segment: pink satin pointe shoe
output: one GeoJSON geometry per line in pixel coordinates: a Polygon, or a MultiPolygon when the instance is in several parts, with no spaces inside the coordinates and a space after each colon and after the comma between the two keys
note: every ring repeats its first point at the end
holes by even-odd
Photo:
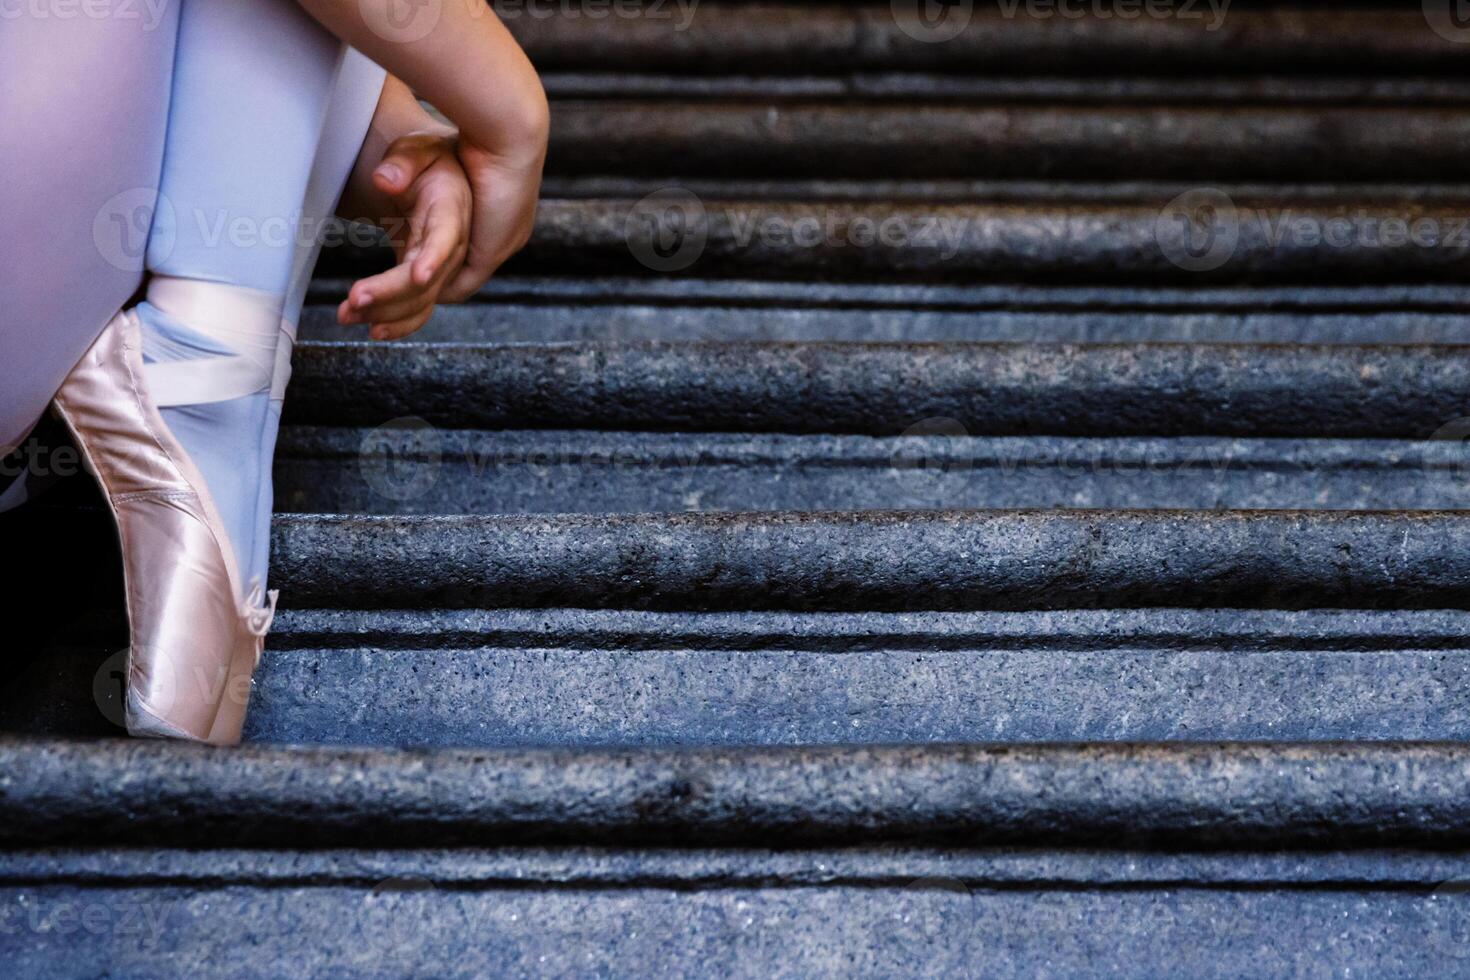
{"type": "Polygon", "coordinates": [[[103,489],[117,525],[123,560],[130,634],[125,714],[128,733],[137,736],[188,739],[220,745],[238,745],[250,693],[250,682],[274,614],[276,592],[241,588],[233,549],[202,476],[165,423],[145,387],[139,323],[135,314],[126,310],[112,319],[54,396],[54,407],[71,431],[103,489]]]}

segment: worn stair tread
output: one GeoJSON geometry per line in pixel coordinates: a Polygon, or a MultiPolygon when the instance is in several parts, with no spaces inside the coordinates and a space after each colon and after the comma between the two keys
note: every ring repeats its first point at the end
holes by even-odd
{"type": "Polygon", "coordinates": [[[433,752],[244,747],[228,753],[195,746],[116,740],[68,741],[0,737],[0,839],[10,846],[84,839],[91,844],[245,845],[336,846],[550,843],[767,844],[777,837],[789,845],[909,840],[970,843],[1177,847],[1462,846],[1470,839],[1470,747],[1439,743],[1271,745],[966,746],[645,750],[441,750],[433,752]]]}
{"type": "MultiPolygon", "coordinates": [[[[275,507],[284,512],[389,515],[559,514],[1047,508],[1095,509],[1464,510],[1470,507],[1463,424],[1449,424],[1428,440],[1282,438],[967,436],[958,421],[930,418],[896,437],[635,431],[442,429],[403,419],[372,427],[284,426],[274,466],[275,507]]],[[[43,508],[102,506],[93,484],[76,476],[47,491],[37,502],[43,508]]]]}
{"type": "MultiPolygon", "coordinates": [[[[1470,206],[1462,199],[1397,195],[1323,200],[1311,196],[1238,199],[1216,186],[1195,186],[1180,195],[1116,201],[928,202],[917,200],[746,200],[695,195],[674,181],[649,198],[546,199],[541,202],[530,243],[510,271],[598,276],[639,275],[956,283],[1035,283],[1052,286],[1194,285],[1295,282],[1316,285],[1463,283],[1470,268],[1470,206]]],[[[329,258],[323,272],[351,277],[384,264],[381,249],[344,248],[329,258]]]]}
{"type": "MultiPolygon", "coordinates": [[[[669,610],[905,611],[1144,608],[1400,609],[1470,609],[1470,511],[954,511],[918,511],[422,516],[282,515],[274,524],[272,582],[296,608],[589,608],[669,610]]],[[[15,548],[48,547],[61,555],[106,555],[111,535],[106,513],[54,508],[12,525],[15,548]]],[[[115,570],[112,560],[88,565],[89,588],[106,590],[115,570]]],[[[56,560],[36,561],[37,582],[56,560]]]]}
{"type": "Polygon", "coordinates": [[[1470,598],[1470,513],[1063,511],[915,512],[449,517],[286,516],[275,523],[273,578],[298,606],[568,606],[703,609],[996,609],[1165,606],[1465,608],[1470,598]]]}
{"type": "Polygon", "coordinates": [[[857,889],[965,889],[998,886],[1049,888],[1210,887],[1351,888],[1366,891],[1415,891],[1425,895],[1450,881],[1458,890],[1443,894],[1470,909],[1470,902],[1457,887],[1470,878],[1470,859],[1463,852],[1374,848],[1286,850],[1165,851],[1108,847],[938,847],[877,845],[841,847],[765,848],[538,846],[426,848],[333,848],[305,851],[275,848],[55,847],[0,849],[0,885],[160,888],[226,886],[267,888],[352,886],[390,890],[393,884],[472,891],[523,888],[691,888],[848,886],[857,889]]]}
{"type": "MultiPolygon", "coordinates": [[[[1470,304],[1470,286],[1453,283],[1204,286],[1183,288],[1113,284],[1089,286],[1008,284],[898,284],[879,282],[834,282],[551,275],[533,276],[497,274],[483,285],[470,305],[485,303],[577,303],[595,307],[635,304],[771,307],[790,306],[890,309],[899,311],[1025,309],[1142,311],[1350,313],[1410,311],[1453,313],[1470,304]]],[[[344,299],[353,280],[320,276],[310,281],[309,301],[335,305],[344,299]]],[[[1469,184],[1463,199],[1470,201],[1469,184]]]]}
{"type": "Polygon", "coordinates": [[[558,886],[526,880],[482,888],[449,883],[441,888],[413,872],[377,882],[301,882],[262,887],[236,886],[227,881],[158,886],[37,884],[5,887],[0,901],[48,927],[20,932],[3,962],[15,976],[206,976],[224,971],[241,980],[304,976],[431,976],[448,980],[476,980],[488,976],[712,976],[751,980],[839,975],[1029,977],[1046,973],[1204,977],[1354,975],[1409,978],[1441,975],[1462,960],[1470,901],[1425,885],[1376,888],[1345,884],[1196,887],[1189,883],[1109,887],[970,887],[954,877],[787,886],[779,881],[558,886]],[[77,909],[99,934],[76,934],[77,909]]]}
{"type": "MultiPolygon", "coordinates": [[[[647,300],[605,306],[572,300],[541,302],[509,300],[438,308],[424,328],[412,335],[412,342],[509,343],[605,343],[651,341],[926,342],[1134,343],[1138,342],[1362,344],[1470,344],[1470,311],[1403,308],[1389,311],[1332,311],[1113,309],[1104,306],[1052,309],[1043,307],[902,309],[885,306],[811,306],[750,303],[701,304],[693,295],[683,304],[662,304],[647,300]]],[[[368,340],[367,326],[340,326],[333,303],[305,307],[300,327],[302,339],[331,342],[368,340]]]]}
{"type": "MultiPolygon", "coordinates": [[[[1175,648],[1044,649],[870,649],[836,653],[792,650],[775,638],[764,650],[628,650],[585,644],[569,647],[380,648],[364,636],[351,649],[268,648],[257,675],[244,737],[250,743],[415,747],[655,747],[925,744],[972,741],[1113,743],[1146,740],[1185,743],[1233,740],[1256,743],[1470,739],[1468,649],[1354,651],[1294,649],[1268,652],[1207,649],[1203,641],[1181,640],[1175,648]]],[[[95,701],[97,678],[116,662],[108,646],[38,652],[13,678],[30,696],[6,707],[6,732],[120,736],[115,700],[95,701]]]]}
{"type": "Polygon", "coordinates": [[[1371,510],[1437,510],[1470,508],[1462,427],[1452,426],[1430,440],[1069,437],[970,437],[956,420],[927,419],[902,436],[441,429],[407,422],[376,427],[286,426],[282,431],[274,467],[276,509],[296,513],[429,514],[629,513],[1038,507],[1371,510]]]}
{"type": "MultiPolygon", "coordinates": [[[[1104,200],[943,201],[838,199],[770,200],[698,195],[667,180],[648,198],[543,199],[529,246],[511,265],[516,274],[776,278],[789,280],[884,281],[976,284],[1033,283],[1048,286],[1162,286],[1297,282],[1307,285],[1463,283],[1470,265],[1470,205],[1456,192],[1418,198],[1411,192],[1323,199],[1311,195],[1238,198],[1219,187],[1193,185],[1180,194],[1104,200]]],[[[352,247],[330,253],[322,271],[339,277],[357,275],[392,262],[384,249],[352,247]]]]}
{"type": "Polygon", "coordinates": [[[673,343],[529,344],[308,342],[298,346],[287,418],[294,423],[373,426],[410,415],[449,428],[524,428],[825,433],[899,435],[924,419],[952,418],[970,435],[1215,436],[1425,439],[1461,417],[1470,401],[1470,347],[1453,346],[932,343],[673,343]]]}
{"type": "Polygon", "coordinates": [[[1457,73],[1464,70],[1465,51],[1429,29],[1419,4],[1373,9],[1234,4],[1219,18],[1206,3],[1189,7],[1183,16],[1082,16],[1047,7],[1031,17],[992,3],[958,5],[926,31],[917,7],[886,3],[662,3],[650,8],[647,16],[589,16],[577,9],[553,17],[512,0],[495,5],[508,27],[542,70],[641,71],[653,64],[666,71],[696,75],[744,73],[757,64],[765,71],[799,74],[817,71],[912,70],[972,74],[1074,74],[1088,76],[1113,72],[1244,73],[1280,71],[1284,64],[1299,72],[1457,73]]]}
{"type": "MultiPolygon", "coordinates": [[[[716,746],[1006,742],[1467,740],[1470,712],[1465,697],[1470,612],[1446,610],[1193,610],[1152,608],[1013,612],[696,613],[561,609],[383,610],[284,609],[256,677],[245,738],[253,743],[392,746],[716,746]]],[[[50,735],[118,735],[121,622],[97,622],[46,639],[12,676],[13,689],[0,699],[6,731],[50,735]]]]}
{"type": "Polygon", "coordinates": [[[931,204],[960,204],[982,202],[993,204],[1100,204],[1137,203],[1157,205],[1207,185],[1237,201],[1287,200],[1329,205],[1408,202],[1462,204],[1470,195],[1460,178],[1407,182],[1402,180],[1251,182],[1228,180],[1183,180],[1081,179],[1061,181],[1036,178],[1004,178],[765,177],[681,175],[673,179],[666,175],[616,174],[550,175],[543,180],[543,192],[547,200],[636,199],[668,192],[671,187],[690,192],[707,201],[927,202],[931,204]]]}
{"type": "Polygon", "coordinates": [[[537,649],[592,647],[625,650],[709,650],[730,651],[779,649],[840,654],[873,650],[958,650],[988,648],[1012,650],[1221,649],[1244,655],[1254,651],[1454,651],[1470,644],[1470,610],[1366,610],[1136,609],[946,612],[790,612],[786,611],[678,612],[593,609],[410,609],[350,610],[284,608],[268,643],[271,650],[324,649],[469,649],[493,644],[537,649]]]}
{"type": "Polygon", "coordinates": [[[1414,76],[1309,76],[1273,74],[1194,76],[1071,76],[1056,74],[998,76],[945,74],[923,71],[879,72],[836,68],[823,75],[797,64],[795,74],[751,73],[700,75],[639,71],[560,71],[544,73],[541,78],[555,110],[560,100],[635,99],[695,102],[702,100],[743,101],[844,101],[903,100],[931,104],[951,102],[1027,102],[1087,104],[1218,104],[1371,105],[1463,105],[1470,97],[1462,81],[1452,77],[1414,76]]]}
{"type": "MultiPolygon", "coordinates": [[[[688,611],[871,611],[1180,608],[1470,609],[1470,512],[1264,511],[919,511],[800,513],[424,516],[283,515],[274,522],[272,580],[294,608],[374,609],[577,608],[688,611]]],[[[34,512],[25,523],[11,522],[14,547],[107,556],[112,535],[106,513],[56,508],[34,512]]],[[[74,588],[111,599],[116,559],[108,558],[72,575],[74,588]]],[[[38,589],[63,567],[60,558],[37,559],[32,578],[38,589]]]]}
{"type": "MultiPolygon", "coordinates": [[[[1470,343],[1470,289],[1454,285],[1205,288],[1189,289],[1109,287],[961,286],[638,278],[496,277],[469,304],[441,307],[413,342],[533,343],[671,341],[1128,342],[1374,344],[1470,343]]],[[[335,309],[348,292],[349,279],[316,279],[299,327],[302,340],[366,341],[366,327],[341,327],[335,309]]]]}
{"type": "Polygon", "coordinates": [[[652,106],[643,100],[559,100],[554,112],[546,167],[553,175],[634,173],[665,176],[950,177],[1085,179],[1314,180],[1457,180],[1470,143],[1470,124],[1463,110],[1448,106],[1210,105],[923,104],[792,102],[672,102],[652,106]]]}

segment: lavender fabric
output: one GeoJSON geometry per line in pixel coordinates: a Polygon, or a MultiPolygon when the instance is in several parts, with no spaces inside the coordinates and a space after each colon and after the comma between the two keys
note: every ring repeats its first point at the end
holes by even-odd
{"type": "Polygon", "coordinates": [[[6,381],[0,387],[0,448],[16,445],[44,410],[66,374],[140,284],[164,149],[180,0],[137,5],[135,17],[59,17],[43,6],[0,20],[0,175],[0,215],[0,348],[6,359],[6,381]]]}

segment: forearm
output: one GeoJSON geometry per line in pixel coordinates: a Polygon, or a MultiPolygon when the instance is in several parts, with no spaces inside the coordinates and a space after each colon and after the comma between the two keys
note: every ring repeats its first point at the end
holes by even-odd
{"type": "Polygon", "coordinates": [[[424,35],[413,40],[393,39],[394,30],[374,29],[374,25],[388,25],[391,6],[399,0],[298,0],[303,8],[330,30],[400,78],[458,126],[464,138],[509,165],[538,166],[548,127],[546,99],[537,74],[517,43],[487,4],[448,1],[437,6],[436,18],[424,35]]]}
{"type": "Polygon", "coordinates": [[[398,207],[373,179],[373,172],[383,161],[391,143],[403,137],[423,133],[454,139],[456,130],[427,113],[405,84],[390,74],[386,79],[372,120],[338,208],[339,217],[355,220],[364,220],[379,224],[398,213],[398,207]]]}

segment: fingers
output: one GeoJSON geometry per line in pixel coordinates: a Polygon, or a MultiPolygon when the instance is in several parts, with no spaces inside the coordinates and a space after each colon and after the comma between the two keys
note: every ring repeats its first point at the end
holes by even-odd
{"type": "Polygon", "coordinates": [[[338,321],[343,325],[371,323],[371,311],[376,304],[397,302],[420,291],[412,282],[410,267],[406,264],[401,263],[388,270],[353,284],[346,300],[338,307],[338,321]]]}
{"type": "Polygon", "coordinates": [[[383,159],[373,171],[373,184],[379,191],[392,197],[396,197],[407,192],[419,177],[450,152],[450,148],[442,138],[426,134],[412,134],[398,138],[389,145],[383,159]]]}
{"type": "MultiPolygon", "coordinates": [[[[452,271],[457,270],[464,255],[456,248],[430,281],[424,285],[414,284],[400,291],[389,291],[376,296],[366,305],[353,311],[355,322],[368,323],[375,327],[409,318],[426,309],[431,309],[440,299],[443,286],[452,271]]],[[[395,271],[401,275],[407,264],[398,266],[395,271]]]]}
{"type": "MultiPolygon", "coordinates": [[[[399,264],[384,272],[355,283],[338,309],[338,321],[344,325],[369,324],[372,339],[393,339],[418,329],[428,319],[446,281],[458,272],[468,251],[471,214],[471,200],[468,185],[455,159],[441,154],[400,198],[405,200],[410,232],[406,241],[399,244],[399,264]]],[[[412,156],[413,147],[407,147],[400,161],[412,156]]]]}
{"type": "Polygon", "coordinates": [[[339,308],[339,321],[346,323],[364,323],[370,325],[370,337],[375,340],[392,339],[403,334],[402,325],[412,322],[409,332],[421,326],[432,313],[443,285],[452,270],[458,269],[462,255],[457,248],[427,284],[420,285],[412,282],[411,263],[403,263],[386,272],[355,285],[347,300],[339,308]]]}
{"type": "Polygon", "coordinates": [[[418,247],[409,251],[418,253],[411,261],[411,279],[417,285],[424,288],[441,277],[441,273],[461,244],[468,240],[468,214],[451,198],[441,197],[430,200],[422,226],[423,230],[418,247]]]}
{"type": "Polygon", "coordinates": [[[374,324],[372,331],[372,337],[376,340],[396,340],[410,335],[420,329],[429,320],[435,307],[431,304],[426,308],[415,314],[393,322],[374,324]]]}

